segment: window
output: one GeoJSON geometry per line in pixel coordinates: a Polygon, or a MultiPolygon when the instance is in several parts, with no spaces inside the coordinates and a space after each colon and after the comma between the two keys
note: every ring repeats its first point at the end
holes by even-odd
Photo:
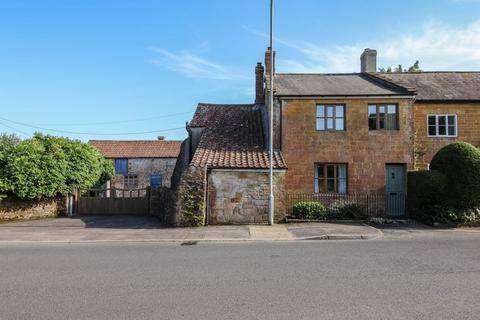
{"type": "Polygon", "coordinates": [[[124,188],[127,189],[134,189],[138,187],[138,175],[127,175],[125,176],[124,177],[124,188]]]}
{"type": "Polygon", "coordinates": [[[368,105],[368,116],[369,130],[398,130],[398,107],[393,104],[388,105],[368,105]]]}
{"type": "Polygon", "coordinates": [[[345,130],[345,107],[342,105],[317,105],[316,116],[316,129],[322,131],[328,130],[335,131],[341,131],[345,130]]]}
{"type": "Polygon", "coordinates": [[[128,174],[128,159],[115,159],[115,174],[118,175],[122,175],[124,176],[128,174]]]}
{"type": "Polygon", "coordinates": [[[347,194],[347,164],[333,164],[327,163],[325,164],[317,164],[315,168],[315,193],[334,193],[347,194]]]}
{"type": "Polygon", "coordinates": [[[433,137],[457,137],[457,115],[452,114],[450,115],[428,115],[427,118],[428,132],[428,136],[433,137]]]}
{"type": "Polygon", "coordinates": [[[150,184],[152,188],[157,188],[162,186],[162,176],[160,175],[151,175],[150,178],[150,184]]]}

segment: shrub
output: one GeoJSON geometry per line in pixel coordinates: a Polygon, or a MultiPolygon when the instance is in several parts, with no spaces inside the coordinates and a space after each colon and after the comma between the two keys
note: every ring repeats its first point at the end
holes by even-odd
{"type": "Polygon", "coordinates": [[[430,166],[431,170],[437,170],[441,172],[446,176],[448,189],[446,200],[446,205],[456,208],[468,209],[480,206],[480,151],[472,145],[464,142],[457,142],[446,146],[439,150],[432,160],[430,166]]]}
{"type": "Polygon", "coordinates": [[[0,192],[6,192],[9,184],[6,178],[7,174],[6,173],[6,169],[8,161],[8,157],[16,145],[20,143],[20,139],[15,135],[10,135],[5,133],[0,135],[0,192]]]}
{"type": "Polygon", "coordinates": [[[49,198],[58,195],[64,195],[78,189],[90,188],[110,178],[113,174],[113,163],[105,159],[100,151],[89,145],[76,140],[37,134],[32,138],[23,141],[14,146],[7,157],[2,179],[5,183],[4,190],[12,193],[20,198],[31,199],[49,198]]]}
{"type": "Polygon", "coordinates": [[[330,207],[329,214],[329,219],[342,220],[362,220],[367,219],[367,214],[362,206],[354,202],[346,200],[338,200],[330,207]]]}
{"type": "Polygon", "coordinates": [[[323,204],[318,202],[309,201],[305,202],[299,202],[293,205],[293,214],[295,218],[304,219],[326,219],[326,210],[323,204]]]}
{"type": "Polygon", "coordinates": [[[444,203],[445,203],[447,180],[446,176],[439,171],[433,170],[428,171],[412,171],[408,173],[407,185],[408,201],[408,211],[411,217],[430,223],[436,221],[444,220],[451,216],[451,211],[446,208],[444,203]]]}

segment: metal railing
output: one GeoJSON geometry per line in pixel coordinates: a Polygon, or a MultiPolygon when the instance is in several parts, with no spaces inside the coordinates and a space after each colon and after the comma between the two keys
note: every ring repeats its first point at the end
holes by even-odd
{"type": "Polygon", "coordinates": [[[313,203],[319,203],[323,205],[328,213],[342,205],[349,204],[354,204],[363,210],[363,211],[367,217],[386,217],[386,199],[385,194],[377,193],[356,193],[344,194],[322,193],[311,193],[309,194],[286,194],[286,212],[289,217],[295,218],[295,216],[293,208],[295,204],[300,202],[313,203]]]}

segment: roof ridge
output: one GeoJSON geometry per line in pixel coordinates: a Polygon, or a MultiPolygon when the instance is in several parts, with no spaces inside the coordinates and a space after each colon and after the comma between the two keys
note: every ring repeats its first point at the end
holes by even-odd
{"type": "Polygon", "coordinates": [[[198,106],[253,106],[256,104],[254,103],[244,104],[226,103],[208,103],[200,102],[199,101],[198,106]]]}

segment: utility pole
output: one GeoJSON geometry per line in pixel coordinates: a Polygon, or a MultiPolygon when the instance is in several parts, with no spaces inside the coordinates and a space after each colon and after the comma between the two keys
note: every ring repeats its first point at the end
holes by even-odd
{"type": "Polygon", "coordinates": [[[270,70],[269,107],[269,201],[268,224],[273,226],[274,220],[274,205],[273,182],[273,109],[274,111],[273,105],[274,99],[273,95],[274,75],[274,53],[273,38],[274,4],[274,0],[270,0],[270,70]]]}

